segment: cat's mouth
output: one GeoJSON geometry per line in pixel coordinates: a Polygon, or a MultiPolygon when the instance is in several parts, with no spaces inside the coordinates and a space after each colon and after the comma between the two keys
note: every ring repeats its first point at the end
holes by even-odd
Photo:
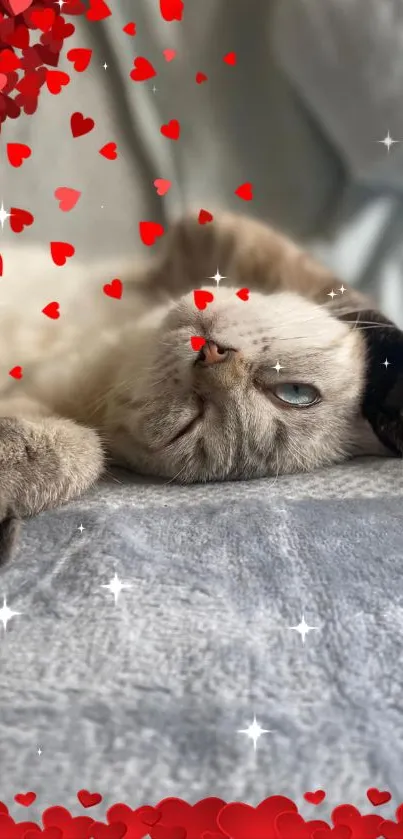
{"type": "Polygon", "coordinates": [[[205,412],[205,401],[201,396],[197,394],[196,397],[196,406],[197,412],[190,421],[189,421],[168,441],[168,445],[172,444],[185,436],[196,428],[197,428],[204,416],[205,412]]]}

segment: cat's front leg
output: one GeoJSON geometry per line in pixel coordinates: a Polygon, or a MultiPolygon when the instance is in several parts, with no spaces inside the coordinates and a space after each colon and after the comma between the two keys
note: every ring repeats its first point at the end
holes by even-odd
{"type": "Polygon", "coordinates": [[[46,411],[39,410],[39,415],[28,419],[17,416],[1,416],[5,413],[9,414],[12,410],[0,403],[0,564],[7,559],[14,540],[15,520],[34,515],[48,508],[55,507],[80,495],[96,481],[102,472],[104,458],[100,438],[93,430],[79,425],[69,420],[43,415],[46,411]]]}

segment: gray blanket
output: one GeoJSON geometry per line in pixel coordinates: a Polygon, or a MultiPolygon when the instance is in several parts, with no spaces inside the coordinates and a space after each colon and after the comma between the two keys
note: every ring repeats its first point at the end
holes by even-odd
{"type": "Polygon", "coordinates": [[[269,794],[288,794],[300,801],[304,791],[326,788],[330,796],[320,812],[345,800],[370,808],[364,793],[369,786],[387,787],[402,801],[403,744],[401,649],[403,638],[402,567],[403,554],[402,526],[403,471],[400,461],[357,461],[316,474],[265,481],[184,488],[138,482],[122,472],[82,500],[26,523],[18,556],[0,580],[10,608],[21,613],[11,619],[0,643],[1,693],[0,733],[2,797],[10,801],[15,792],[31,788],[38,793],[37,811],[50,803],[74,804],[76,790],[82,787],[102,792],[106,805],[121,799],[139,805],[173,795],[194,801],[209,794],[256,803],[269,794]],[[261,727],[272,731],[260,737],[255,754],[251,740],[237,731],[251,725],[254,714],[261,727]],[[127,585],[116,602],[106,586],[115,574],[127,585]],[[289,627],[298,625],[303,615],[312,628],[305,640],[289,627]]]}

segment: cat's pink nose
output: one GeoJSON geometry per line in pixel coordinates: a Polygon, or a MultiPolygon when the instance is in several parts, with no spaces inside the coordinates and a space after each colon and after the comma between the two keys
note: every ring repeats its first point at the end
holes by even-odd
{"type": "Polygon", "coordinates": [[[207,341],[205,345],[202,348],[199,355],[199,362],[205,365],[209,365],[219,363],[224,361],[229,357],[230,350],[223,348],[213,341],[207,341]]]}

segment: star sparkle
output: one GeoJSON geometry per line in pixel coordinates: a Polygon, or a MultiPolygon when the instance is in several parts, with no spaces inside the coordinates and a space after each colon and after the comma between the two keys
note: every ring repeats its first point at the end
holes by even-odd
{"type": "Polygon", "coordinates": [[[152,91],[154,94],[159,90],[154,86],[156,85],[153,85],[152,91]]]}
{"type": "Polygon", "coordinates": [[[108,67],[108,64],[106,62],[102,65],[104,69],[105,71],[108,67]]]}
{"type": "Polygon", "coordinates": [[[311,626],[306,623],[304,613],[300,622],[298,625],[288,627],[288,628],[297,632],[300,634],[303,644],[305,644],[305,640],[307,635],[312,631],[319,628],[315,626],[311,626]]]}
{"type": "Polygon", "coordinates": [[[219,287],[219,283],[224,279],[227,279],[227,277],[221,275],[219,270],[217,266],[217,269],[216,274],[208,278],[208,279],[213,280],[216,282],[217,288],[219,287]]]}
{"type": "Polygon", "coordinates": [[[330,293],[327,294],[327,296],[331,297],[332,301],[336,295],[337,296],[338,295],[334,292],[333,288],[330,293]]]}
{"type": "Polygon", "coordinates": [[[263,734],[272,733],[272,731],[263,729],[261,727],[257,721],[255,714],[254,716],[253,723],[246,729],[240,730],[236,733],[241,733],[247,735],[253,742],[254,748],[255,753],[257,748],[257,743],[259,739],[263,734]]]}
{"type": "Polygon", "coordinates": [[[280,370],[285,368],[278,362],[280,361],[277,361],[276,365],[275,365],[271,368],[274,369],[278,372],[276,373],[279,374],[280,370]]]}
{"type": "Polygon", "coordinates": [[[40,745],[37,750],[38,757],[39,756],[41,756],[42,752],[43,754],[41,747],[40,749],[40,745]]]}
{"type": "Polygon", "coordinates": [[[108,584],[101,585],[101,587],[109,590],[114,597],[115,605],[117,605],[118,599],[123,589],[130,589],[132,586],[129,584],[122,583],[118,576],[116,572],[113,578],[108,584]]]}
{"type": "Polygon", "coordinates": [[[76,528],[80,531],[81,535],[82,533],[85,529],[83,525],[82,526],[82,522],[78,528],[76,528]]]}
{"type": "Polygon", "coordinates": [[[12,618],[16,616],[22,614],[12,610],[7,605],[6,596],[3,599],[3,605],[0,609],[0,621],[3,625],[4,631],[7,632],[7,625],[12,618]]]}
{"type": "Polygon", "coordinates": [[[339,289],[337,290],[340,291],[341,294],[345,294],[343,293],[347,290],[343,287],[345,286],[343,284],[342,287],[339,289]]]}
{"type": "Polygon", "coordinates": [[[389,365],[390,366],[391,363],[389,362],[387,358],[386,358],[384,362],[382,363],[385,368],[386,369],[387,369],[389,365]]]}
{"type": "Polygon", "coordinates": [[[2,229],[4,229],[4,225],[6,220],[11,217],[11,214],[9,213],[5,210],[3,201],[2,201],[0,209],[0,224],[2,229]]]}
{"type": "Polygon", "coordinates": [[[400,142],[400,140],[396,140],[391,137],[390,134],[389,129],[388,132],[385,138],[381,140],[380,140],[376,142],[383,144],[386,148],[389,154],[390,148],[395,144],[400,142]]]}

